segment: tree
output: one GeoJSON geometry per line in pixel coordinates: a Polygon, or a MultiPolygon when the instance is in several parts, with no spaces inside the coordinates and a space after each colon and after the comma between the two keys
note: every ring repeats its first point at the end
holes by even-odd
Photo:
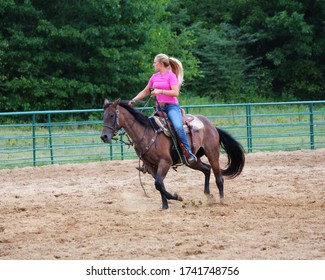
{"type": "MultiPolygon", "coordinates": [[[[187,36],[176,36],[170,29],[170,25],[165,23],[169,16],[165,11],[166,0],[142,0],[136,1],[116,0],[56,1],[25,0],[19,1],[0,2],[0,15],[2,19],[0,27],[0,50],[2,80],[0,85],[1,95],[1,105],[0,110],[29,110],[98,108],[106,97],[113,99],[119,97],[126,99],[131,97],[144,87],[153,70],[151,61],[156,53],[173,50],[174,55],[184,57],[184,52],[180,44],[189,44],[187,36]],[[22,97],[24,102],[18,104],[17,97],[22,97]],[[174,40],[178,40],[177,48],[173,44],[174,40]],[[5,50],[6,56],[1,55],[5,50]]],[[[195,68],[191,66],[190,71],[195,72],[195,68]]]]}
{"type": "Polygon", "coordinates": [[[239,27],[227,22],[229,15],[228,9],[229,5],[229,1],[207,1],[198,3],[195,1],[174,1],[170,11],[176,14],[172,25],[176,32],[180,33],[191,31],[196,36],[196,44],[191,46],[190,52],[194,54],[199,60],[201,75],[196,76],[196,79],[189,84],[190,91],[194,94],[202,96],[208,96],[212,99],[219,102],[234,102],[247,101],[255,94],[252,89],[256,90],[257,78],[257,72],[255,68],[259,59],[247,55],[245,47],[254,41],[254,37],[245,35],[239,27]]]}
{"type": "Polygon", "coordinates": [[[201,94],[216,95],[219,101],[223,95],[228,102],[242,100],[253,101],[261,97],[275,100],[302,99],[321,99],[325,97],[324,90],[325,83],[324,60],[324,32],[325,4],[324,0],[309,1],[305,0],[254,0],[246,1],[238,0],[206,1],[200,2],[188,0],[174,0],[171,9],[176,15],[173,22],[173,26],[179,33],[189,29],[194,31],[198,43],[190,50],[200,59],[203,76],[192,85],[192,90],[201,94]]]}
{"type": "Polygon", "coordinates": [[[324,24],[323,20],[325,15],[325,4],[324,0],[307,1],[291,0],[275,1],[264,0],[266,1],[250,1],[242,4],[240,8],[241,12],[234,13],[233,21],[239,23],[244,33],[255,34],[257,39],[255,43],[247,46],[247,50],[250,55],[262,57],[262,66],[268,69],[272,79],[272,91],[275,99],[319,99],[324,98],[324,73],[324,24]]]}
{"type": "Polygon", "coordinates": [[[131,98],[144,87],[153,71],[152,60],[157,53],[164,53],[182,60],[185,72],[185,85],[181,88],[189,95],[208,96],[218,101],[232,102],[269,100],[310,99],[324,99],[325,95],[325,0],[248,0],[195,1],[191,0],[88,0],[54,1],[31,0],[0,0],[0,111],[97,108],[101,106],[104,98],[131,98]]]}

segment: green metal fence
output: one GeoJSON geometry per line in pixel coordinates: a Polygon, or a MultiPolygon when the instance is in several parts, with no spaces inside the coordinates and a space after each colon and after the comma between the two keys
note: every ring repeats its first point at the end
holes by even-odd
{"type": "MultiPolygon", "coordinates": [[[[0,168],[6,168],[43,165],[120,159],[124,160],[137,158],[132,148],[120,143],[113,143],[108,145],[101,142],[100,135],[102,128],[102,109],[90,110],[46,111],[22,112],[0,113],[0,168]]],[[[209,118],[212,123],[230,133],[242,143],[247,152],[285,150],[310,149],[325,148],[325,101],[307,101],[302,102],[223,104],[188,106],[183,107],[187,113],[204,115],[209,118]]],[[[153,113],[151,108],[146,107],[142,109],[149,114],[153,113]]],[[[128,140],[124,137],[120,136],[121,140],[128,140]]]]}

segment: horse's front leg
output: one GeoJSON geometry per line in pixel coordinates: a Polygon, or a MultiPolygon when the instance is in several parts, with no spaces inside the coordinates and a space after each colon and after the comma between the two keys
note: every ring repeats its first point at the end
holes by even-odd
{"type": "Polygon", "coordinates": [[[143,163],[145,164],[150,175],[151,174],[155,180],[155,186],[157,190],[161,193],[162,203],[162,209],[168,209],[168,204],[166,195],[165,195],[166,191],[164,185],[163,181],[164,179],[165,178],[160,175],[158,175],[158,170],[156,166],[152,165],[149,163],[143,163]],[[163,188],[165,191],[165,192],[163,192],[163,188]]]}
{"type": "Polygon", "coordinates": [[[162,203],[162,209],[168,209],[169,208],[167,199],[165,195],[161,192],[159,193],[161,193],[162,203]]]}
{"type": "Polygon", "coordinates": [[[182,197],[177,194],[172,194],[167,191],[164,185],[163,181],[164,177],[157,175],[156,179],[155,180],[155,186],[157,190],[161,193],[162,203],[162,209],[168,209],[168,201],[169,199],[182,201],[182,197]]]}

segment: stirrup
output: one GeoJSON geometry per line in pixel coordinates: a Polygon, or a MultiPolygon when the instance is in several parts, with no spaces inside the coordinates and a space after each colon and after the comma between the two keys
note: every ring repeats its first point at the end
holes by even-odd
{"type": "Polygon", "coordinates": [[[185,155],[184,157],[185,163],[188,165],[190,165],[194,163],[195,162],[197,162],[197,158],[194,154],[190,154],[190,156],[188,159],[185,155]]]}

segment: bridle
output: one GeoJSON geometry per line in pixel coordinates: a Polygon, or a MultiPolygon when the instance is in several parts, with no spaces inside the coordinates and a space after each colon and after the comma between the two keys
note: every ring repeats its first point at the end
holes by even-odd
{"type": "Polygon", "coordinates": [[[117,131],[117,128],[119,124],[119,113],[118,106],[117,106],[115,111],[114,114],[114,121],[113,126],[105,125],[104,123],[103,127],[106,128],[107,128],[113,131],[113,135],[116,135],[117,131]]]}
{"type": "MultiPolygon", "coordinates": [[[[118,132],[121,131],[116,128],[119,126],[119,111],[118,107],[117,107],[114,113],[114,121],[113,126],[105,125],[104,123],[103,127],[109,129],[113,131],[113,135],[111,139],[122,143],[130,147],[131,146],[133,146],[133,143],[129,137],[128,134],[127,135],[124,129],[122,130],[124,131],[118,132]],[[127,141],[122,140],[122,138],[117,136],[124,136],[122,135],[126,135],[127,139],[127,141]]],[[[107,108],[110,104],[106,107],[107,108]]]]}

